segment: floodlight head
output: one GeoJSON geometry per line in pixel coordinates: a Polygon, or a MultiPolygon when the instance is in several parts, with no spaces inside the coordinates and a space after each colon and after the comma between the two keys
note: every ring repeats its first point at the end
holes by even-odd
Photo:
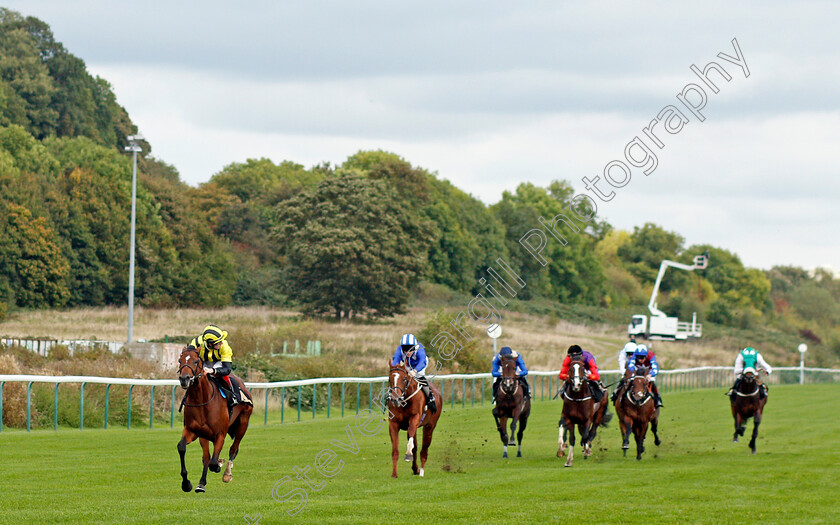
{"type": "Polygon", "coordinates": [[[709,256],[708,252],[703,253],[705,254],[695,256],[693,259],[694,264],[696,269],[703,269],[707,268],[709,256]]]}
{"type": "Polygon", "coordinates": [[[135,135],[128,136],[127,139],[128,140],[132,142],[137,141],[145,141],[145,139],[143,135],[139,133],[135,135]]]}

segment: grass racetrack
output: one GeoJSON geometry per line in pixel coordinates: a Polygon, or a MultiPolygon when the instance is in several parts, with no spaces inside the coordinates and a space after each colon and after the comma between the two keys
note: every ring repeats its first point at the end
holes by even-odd
{"type": "MultiPolygon", "coordinates": [[[[650,432],[643,461],[636,462],[633,440],[627,458],[622,457],[616,419],[598,434],[591,459],[584,460],[577,446],[573,468],[563,468],[563,460],[555,457],[560,401],[535,401],[523,442],[523,458],[501,459],[502,447],[488,406],[444,408],[431,448],[425,478],[413,476],[404,460],[405,438],[400,443],[399,479],[391,479],[390,443],[386,425],[375,435],[363,436],[350,417],[263,426],[259,406],[235,464],[232,484],[222,484],[221,474],[209,473],[206,494],[181,492],[177,446],[181,429],[141,429],[8,431],[0,432],[0,447],[4,462],[0,486],[0,523],[409,523],[530,523],[553,522],[614,523],[840,523],[840,426],[837,415],[840,385],[773,386],[760,429],[757,455],[751,455],[747,446],[753,422],[739,443],[732,443],[733,424],[728,401],[720,389],[665,394],[660,424],[661,447],[655,447],[650,432]],[[326,470],[342,469],[328,479],[315,471],[316,456],[326,448],[338,454],[326,470]],[[282,496],[296,488],[305,490],[309,500],[296,516],[286,514],[301,502],[297,495],[284,502],[282,496]],[[352,449],[345,426],[349,424],[358,449],[355,454],[330,443],[334,440],[352,449]],[[314,489],[297,479],[293,468],[307,468],[314,489]],[[287,475],[290,479],[274,492],[280,501],[272,499],[272,487],[287,475]]],[[[187,467],[194,486],[200,477],[200,447],[197,442],[187,448],[187,467]]]]}

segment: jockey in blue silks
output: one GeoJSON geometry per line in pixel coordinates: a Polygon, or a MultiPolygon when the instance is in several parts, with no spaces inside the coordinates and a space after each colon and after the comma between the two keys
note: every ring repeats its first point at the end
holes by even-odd
{"type": "Polygon", "coordinates": [[[397,366],[401,363],[405,363],[405,366],[411,376],[416,379],[426,397],[428,409],[434,414],[437,410],[434,395],[430,388],[424,374],[428,361],[424,346],[417,340],[413,334],[404,334],[401,339],[400,344],[397,348],[391,362],[391,366],[397,366]]]}
{"type": "Polygon", "coordinates": [[[640,343],[637,347],[634,353],[633,360],[627,364],[627,368],[631,373],[635,372],[637,366],[643,366],[648,368],[648,378],[650,382],[656,408],[664,406],[654,378],[658,375],[659,369],[656,357],[653,351],[648,349],[646,345],[640,343]]]}
{"type": "Polygon", "coordinates": [[[524,377],[528,375],[528,370],[521,355],[506,346],[502,348],[498,354],[494,358],[492,362],[492,367],[491,374],[495,379],[493,385],[493,399],[495,403],[499,383],[502,375],[501,366],[501,359],[505,356],[511,356],[516,358],[516,372],[518,381],[523,388],[525,398],[530,398],[530,389],[527,381],[524,377]]]}

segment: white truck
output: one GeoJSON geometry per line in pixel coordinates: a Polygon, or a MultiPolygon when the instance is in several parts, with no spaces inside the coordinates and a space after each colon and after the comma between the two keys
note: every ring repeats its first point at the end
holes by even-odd
{"type": "Polygon", "coordinates": [[[707,268],[709,256],[708,252],[702,255],[694,256],[693,265],[687,265],[668,260],[662,262],[649,303],[650,316],[640,314],[632,316],[631,322],[628,326],[628,335],[632,337],[640,337],[653,340],[684,340],[702,337],[702,324],[696,322],[696,311],[693,315],[691,322],[681,322],[675,317],[669,317],[663,312],[657,308],[656,298],[658,294],[658,290],[667,268],[673,267],[689,271],[707,268]]]}

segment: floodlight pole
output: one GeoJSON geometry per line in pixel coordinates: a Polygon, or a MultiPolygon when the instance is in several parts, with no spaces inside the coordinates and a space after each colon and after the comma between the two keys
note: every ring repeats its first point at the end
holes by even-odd
{"type": "Polygon", "coordinates": [[[143,135],[139,134],[127,137],[130,145],[124,148],[127,151],[131,151],[133,156],[132,183],[131,212],[130,241],[129,287],[128,294],[128,332],[127,343],[133,342],[134,293],[135,267],[136,203],[137,156],[142,149],[137,142],[144,139],[143,135]]]}

